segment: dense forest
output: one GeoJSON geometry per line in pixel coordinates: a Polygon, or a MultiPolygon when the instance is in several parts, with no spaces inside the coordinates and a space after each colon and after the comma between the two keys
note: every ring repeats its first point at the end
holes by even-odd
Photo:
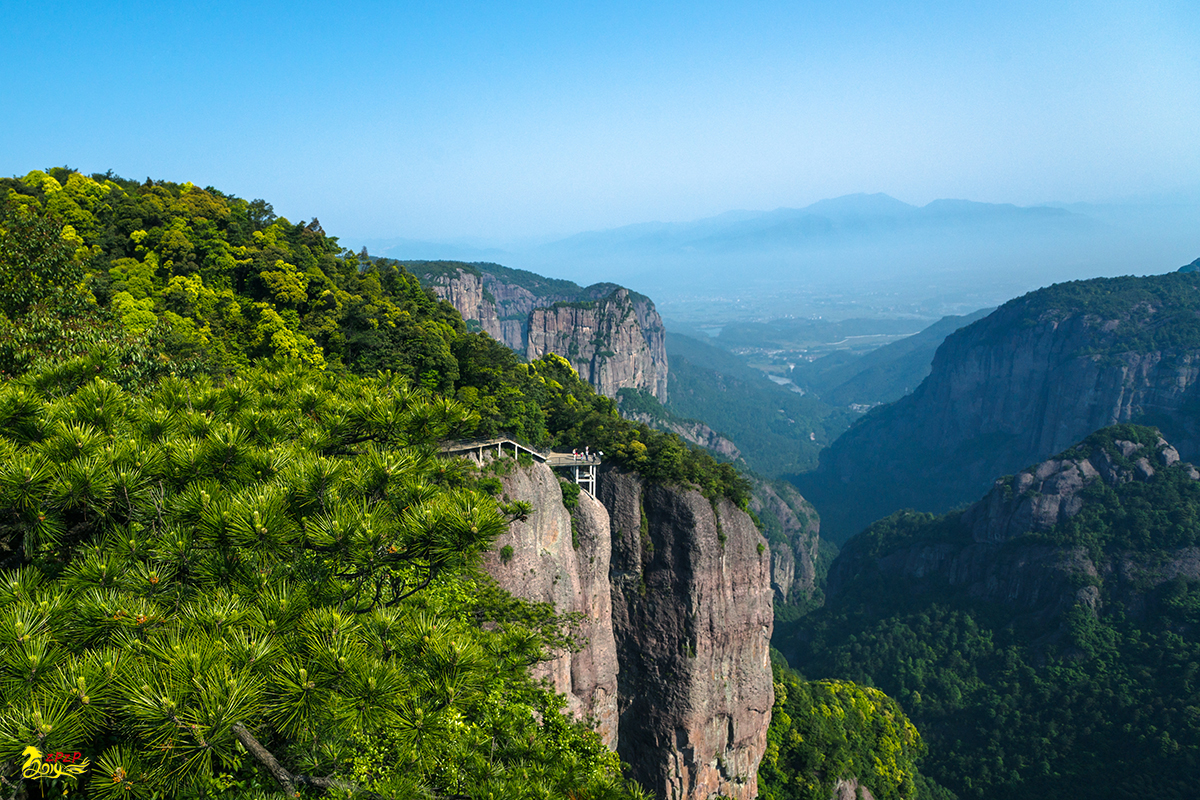
{"type": "MultiPolygon", "coordinates": [[[[61,232],[74,254],[64,262],[79,291],[55,301],[74,304],[66,314],[13,292],[0,327],[0,370],[14,376],[42,357],[66,355],[64,348],[119,362],[131,382],[154,373],[154,364],[137,362],[135,341],[154,351],[154,359],[189,374],[229,375],[262,358],[289,358],[320,368],[366,375],[388,370],[431,392],[456,399],[478,415],[477,436],[504,432],[535,446],[592,446],[651,478],[691,482],[744,503],[746,488],[737,472],[670,436],[621,420],[613,402],[589,390],[562,359],[551,357],[524,365],[513,352],[488,337],[470,333],[455,310],[426,292],[409,272],[386,263],[365,263],[325,234],[317,220],[294,224],[273,214],[270,204],[225,196],[217,190],[149,180],[143,184],[104,175],[89,177],[61,168],[0,181],[0,211],[12,220],[12,248],[61,232]]],[[[15,250],[5,282],[33,293],[40,289],[25,277],[39,268],[15,250]]]]}
{"type": "MultiPolygon", "coordinates": [[[[650,481],[681,483],[747,507],[749,484],[735,469],[672,436],[626,421],[557,355],[524,364],[507,347],[475,332],[401,268],[348,253],[314,221],[294,223],[274,215],[270,205],[183,183],[138,182],[58,168],[0,181],[0,697],[0,792],[15,797],[25,790],[17,774],[88,758],[86,781],[60,776],[41,782],[45,792],[102,797],[254,797],[316,792],[372,797],[593,798],[644,796],[593,732],[559,714],[565,701],[528,677],[527,667],[579,642],[553,608],[519,601],[497,588],[478,568],[479,556],[525,507],[493,495],[497,484],[467,463],[435,457],[439,440],[504,432],[534,446],[593,446],[650,481]]],[[[793,779],[815,756],[795,746],[813,709],[857,708],[830,736],[841,737],[829,765],[886,764],[860,780],[884,796],[913,797],[920,740],[893,702],[845,684],[808,687],[792,675],[771,732],[778,742],[762,784],[778,798],[809,797],[811,786],[793,779]]]]}
{"type": "MultiPolygon", "coordinates": [[[[1044,531],[1030,531],[998,544],[975,541],[962,511],[940,516],[905,511],[879,521],[844,546],[826,606],[786,632],[788,656],[807,677],[836,677],[878,687],[902,704],[929,743],[927,773],[965,798],[1134,797],[1192,798],[1200,773],[1200,648],[1195,635],[1200,623],[1200,581],[1188,565],[1200,540],[1200,483],[1188,464],[1156,461],[1149,478],[1129,478],[1145,468],[1137,462],[1162,442],[1155,429],[1125,425],[1104,429],[1047,463],[1088,461],[1122,471],[1112,482],[1095,478],[1081,487],[1079,511],[1044,531]]],[[[1014,497],[1012,477],[997,484],[998,497],[1014,497]]]]}

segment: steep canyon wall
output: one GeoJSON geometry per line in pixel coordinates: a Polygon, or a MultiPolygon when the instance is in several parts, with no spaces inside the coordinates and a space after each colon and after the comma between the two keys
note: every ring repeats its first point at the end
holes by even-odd
{"type": "Polygon", "coordinates": [[[571,513],[563,505],[557,477],[543,464],[516,468],[502,479],[506,496],[531,502],[535,512],[499,539],[485,566],[504,588],[523,598],[554,603],[560,612],[582,612],[588,645],[581,652],[563,654],[537,668],[569,700],[569,711],[579,717],[592,717],[604,740],[631,766],[633,776],[658,796],[672,800],[706,800],[717,795],[745,800],[757,797],[757,769],[765,749],[773,695],[769,656],[772,625],[771,551],[748,515],[725,500],[713,504],[694,490],[645,484],[638,476],[605,467],[600,474],[597,499],[582,491],[574,514],[576,547],[572,543],[571,513]],[[513,548],[505,559],[500,555],[505,546],[513,548]]]}
{"type": "Polygon", "coordinates": [[[912,395],[872,411],[822,453],[819,471],[797,478],[799,489],[822,510],[822,533],[840,542],[899,507],[941,512],[980,495],[996,475],[1011,474],[1052,454],[1109,424],[1134,421],[1160,426],[1186,460],[1200,458],[1200,433],[1195,412],[1200,396],[1200,275],[1173,274],[1140,278],[1099,279],[1049,287],[1005,304],[988,316],[948,336],[935,355],[931,373],[912,395]]]}

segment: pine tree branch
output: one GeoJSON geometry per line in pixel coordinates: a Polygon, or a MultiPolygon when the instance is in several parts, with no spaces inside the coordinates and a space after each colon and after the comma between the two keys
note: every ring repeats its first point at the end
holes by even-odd
{"type": "Polygon", "coordinates": [[[389,800],[383,796],[343,780],[327,777],[309,776],[301,774],[293,774],[283,767],[267,749],[265,749],[241,722],[232,725],[232,731],[239,741],[275,778],[289,797],[299,797],[297,785],[313,786],[323,790],[336,789],[363,796],[368,800],[389,800]]]}
{"type": "Polygon", "coordinates": [[[269,751],[265,749],[245,727],[242,723],[238,722],[232,726],[233,733],[250,754],[254,756],[272,775],[279,782],[285,793],[290,797],[297,797],[298,793],[291,775],[274,757],[269,751]]]}

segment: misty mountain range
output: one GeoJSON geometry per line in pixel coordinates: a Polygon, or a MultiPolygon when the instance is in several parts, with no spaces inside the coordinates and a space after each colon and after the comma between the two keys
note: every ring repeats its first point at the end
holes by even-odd
{"type": "Polygon", "coordinates": [[[599,255],[640,255],[652,252],[663,254],[765,252],[827,247],[934,231],[940,234],[968,231],[974,234],[987,227],[1008,230],[1017,225],[1027,230],[1078,231],[1092,230],[1098,224],[1088,217],[1058,208],[987,204],[960,200],[939,200],[918,208],[884,194],[858,194],[820,201],[802,209],[781,208],[767,213],[736,211],[689,223],[647,223],[598,232],[584,233],[541,247],[540,253],[569,255],[585,249],[599,255]]]}
{"type": "Polygon", "coordinates": [[[800,209],[782,208],[767,212],[738,210],[690,222],[646,222],[606,230],[585,232],[528,249],[507,249],[406,239],[368,240],[365,244],[372,254],[401,259],[442,257],[459,259],[534,258],[549,259],[580,256],[668,254],[727,253],[743,250],[772,251],[844,243],[911,232],[935,230],[941,232],[1016,225],[1031,229],[1091,231],[1100,223],[1083,214],[1049,206],[1023,207],[958,200],[937,200],[919,208],[881,193],[849,195],[820,201],[800,209]]]}
{"type": "Polygon", "coordinates": [[[783,208],[768,212],[734,211],[690,222],[650,222],[579,234],[533,247],[512,250],[405,240],[365,242],[371,253],[399,259],[440,258],[494,262],[581,282],[614,281],[652,295],[668,317],[693,319],[748,318],[790,314],[939,316],[974,310],[1053,282],[1100,275],[1161,273],[1194,259],[1200,205],[1021,206],[941,199],[919,207],[883,194],[856,194],[820,201],[801,209],[783,208]]]}

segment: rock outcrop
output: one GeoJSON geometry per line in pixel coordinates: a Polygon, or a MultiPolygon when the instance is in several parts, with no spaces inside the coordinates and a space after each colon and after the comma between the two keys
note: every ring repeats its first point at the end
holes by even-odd
{"type": "Polygon", "coordinates": [[[811,597],[817,586],[816,564],[819,545],[820,520],[815,509],[793,487],[783,482],[755,482],[749,507],[758,517],[768,537],[771,554],[771,581],[776,601],[783,603],[793,603],[811,597]]]}
{"type": "Polygon", "coordinates": [[[614,398],[620,388],[644,389],[665,403],[667,395],[667,361],[664,326],[651,300],[614,284],[603,283],[583,288],[568,281],[552,280],[495,265],[417,262],[409,265],[421,282],[454,306],[467,321],[531,360],[552,352],[564,357],[597,391],[614,398]]]}
{"type": "Polygon", "coordinates": [[[619,288],[600,300],[569,303],[556,303],[546,308],[535,308],[530,316],[526,355],[531,361],[549,353],[561,354],[600,393],[614,398],[619,388],[645,389],[662,402],[666,401],[667,385],[665,331],[660,318],[648,299],[638,303],[627,289],[619,288]]]}
{"type": "Polygon", "coordinates": [[[642,423],[658,430],[674,433],[687,441],[707,449],[713,453],[731,461],[737,461],[741,456],[741,452],[733,442],[715,431],[708,425],[699,421],[674,418],[657,418],[647,413],[632,412],[628,413],[622,408],[622,415],[633,421],[642,423]]]}
{"type": "Polygon", "coordinates": [[[1159,425],[1187,460],[1200,457],[1200,429],[1190,408],[1200,397],[1200,273],[1175,273],[1144,278],[1099,279],[1053,286],[1008,302],[987,317],[948,336],[935,355],[931,373],[912,395],[871,412],[822,453],[818,473],[799,477],[797,486],[821,510],[824,534],[839,542],[898,507],[940,512],[979,496],[998,474],[1010,473],[1043,459],[1107,425],[1131,421],[1159,425]]]}
{"type": "Polygon", "coordinates": [[[857,779],[840,779],[835,785],[833,794],[830,800],[876,800],[873,794],[864,786],[860,785],[857,779]]]}
{"type": "Polygon", "coordinates": [[[571,513],[564,507],[559,480],[544,463],[521,468],[514,464],[511,473],[501,477],[505,494],[512,499],[531,502],[533,511],[525,522],[514,522],[486,557],[484,567],[504,589],[526,600],[553,603],[560,614],[581,613],[583,620],[578,633],[588,644],[578,653],[565,653],[532,669],[535,676],[548,679],[555,689],[568,697],[568,712],[577,718],[594,718],[596,728],[609,748],[617,748],[617,652],[613,635],[611,594],[609,579],[610,542],[608,515],[603,505],[585,492],[581,491],[575,521],[578,549],[573,544],[571,513]]]}
{"type": "Polygon", "coordinates": [[[568,711],[578,718],[591,718],[606,743],[631,765],[633,777],[664,800],[705,800],[718,796],[748,800],[757,796],[757,769],[764,752],[773,698],[769,646],[773,623],[770,552],[750,517],[727,500],[712,504],[695,490],[644,484],[638,476],[603,467],[596,500],[584,490],[573,513],[564,508],[559,480],[546,465],[519,466],[514,461],[501,480],[508,499],[529,501],[535,509],[524,522],[514,522],[485,559],[485,569],[510,593],[529,600],[554,603],[560,613],[582,613],[585,647],[536,666],[534,672],[568,697],[568,711]]]}
{"type": "MultiPolygon", "coordinates": [[[[1000,543],[1029,532],[1047,532],[1059,523],[1078,514],[1084,508],[1083,487],[1098,479],[1113,487],[1133,481],[1145,481],[1154,476],[1156,470],[1177,464],[1181,460],[1177,450],[1160,437],[1153,447],[1127,440],[1114,439],[1114,450],[1099,448],[1089,455],[1047,460],[1014,476],[999,479],[987,496],[969,508],[962,517],[976,542],[1000,543]]],[[[1181,466],[1194,478],[1200,478],[1200,474],[1190,464],[1181,466]]]]}
{"type": "Polygon", "coordinates": [[[664,799],[699,800],[719,796],[748,800],[757,796],[757,768],[764,751],[773,696],[768,645],[773,624],[767,545],[748,516],[724,499],[714,505],[695,491],[644,484],[638,477],[609,468],[602,472],[598,492],[610,515],[613,539],[612,575],[614,628],[619,656],[620,754],[642,784],[664,799]]]}

